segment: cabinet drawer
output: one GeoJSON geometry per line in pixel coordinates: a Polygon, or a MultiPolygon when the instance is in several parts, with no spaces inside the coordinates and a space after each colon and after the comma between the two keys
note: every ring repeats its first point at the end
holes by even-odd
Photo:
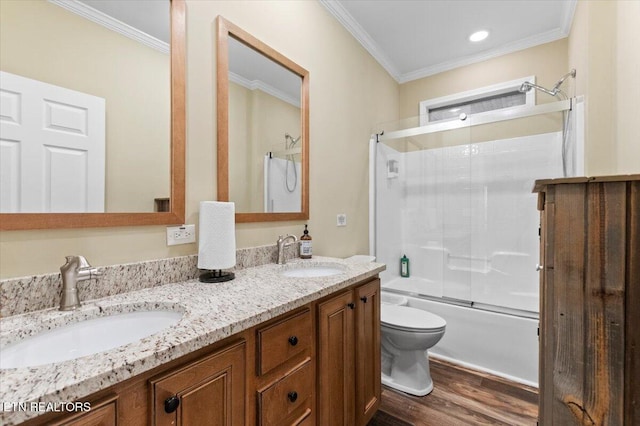
{"type": "Polygon", "coordinates": [[[266,426],[286,424],[304,424],[304,420],[308,418],[311,411],[313,387],[314,382],[313,377],[312,361],[308,360],[292,372],[258,394],[259,414],[259,425],[266,426]],[[291,418],[291,423],[286,422],[291,418]],[[294,412],[300,413],[295,416],[294,412]]]}
{"type": "Polygon", "coordinates": [[[263,375],[282,364],[294,356],[304,352],[310,348],[312,340],[312,326],[310,310],[307,309],[299,314],[289,317],[270,326],[258,329],[257,333],[258,339],[257,347],[258,351],[258,374],[263,375]]]}

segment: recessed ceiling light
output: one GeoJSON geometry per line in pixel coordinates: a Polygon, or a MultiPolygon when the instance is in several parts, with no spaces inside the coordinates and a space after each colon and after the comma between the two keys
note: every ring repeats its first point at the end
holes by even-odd
{"type": "Polygon", "coordinates": [[[489,34],[489,32],[485,30],[475,32],[469,36],[469,40],[473,42],[478,42],[483,40],[487,38],[489,34]]]}

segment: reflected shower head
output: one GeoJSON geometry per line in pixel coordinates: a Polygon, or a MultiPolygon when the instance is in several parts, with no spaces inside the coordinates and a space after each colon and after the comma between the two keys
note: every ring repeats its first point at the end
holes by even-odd
{"type": "Polygon", "coordinates": [[[300,137],[294,139],[290,134],[286,133],[285,134],[285,139],[286,139],[290,140],[291,144],[292,147],[294,145],[300,140],[301,136],[298,136],[300,137]]]}

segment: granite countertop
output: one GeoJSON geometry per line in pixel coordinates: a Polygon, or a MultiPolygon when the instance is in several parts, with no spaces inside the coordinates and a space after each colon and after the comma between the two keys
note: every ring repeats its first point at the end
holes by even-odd
{"type": "Polygon", "coordinates": [[[236,271],[236,279],[228,282],[212,284],[201,283],[197,280],[178,282],[84,302],[78,311],[66,312],[50,309],[0,319],[0,342],[5,345],[22,337],[82,320],[111,314],[141,310],[174,310],[184,313],[179,322],[173,326],[139,341],[90,356],[43,366],[0,370],[0,423],[8,426],[45,413],[11,408],[11,404],[39,402],[44,403],[72,402],[173,360],[370,277],[374,276],[385,269],[385,265],[378,263],[350,263],[341,259],[314,256],[311,260],[295,259],[284,265],[269,264],[236,271]],[[281,275],[282,270],[294,268],[301,265],[330,264],[346,269],[342,274],[313,278],[292,278],[281,275]]]}

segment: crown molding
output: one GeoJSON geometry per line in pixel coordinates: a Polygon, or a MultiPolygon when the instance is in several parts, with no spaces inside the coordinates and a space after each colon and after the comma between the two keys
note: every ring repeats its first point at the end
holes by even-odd
{"type": "Polygon", "coordinates": [[[257,89],[262,91],[281,100],[298,108],[300,108],[300,99],[295,98],[276,88],[260,80],[250,80],[230,71],[229,72],[229,81],[233,82],[246,88],[253,91],[257,89]]]}
{"type": "Polygon", "coordinates": [[[571,28],[577,5],[577,0],[568,0],[563,2],[563,6],[560,31],[565,37],[569,35],[571,28]]]}
{"type": "Polygon", "coordinates": [[[403,74],[396,80],[401,84],[440,73],[446,71],[484,61],[511,53],[554,41],[561,39],[566,37],[559,28],[547,32],[523,39],[492,49],[473,55],[468,56],[463,58],[444,62],[408,73],[403,74]]]}
{"type": "Polygon", "coordinates": [[[169,44],[147,34],[106,14],[91,7],[86,4],[76,0],[47,0],[50,2],[80,16],[131,39],[141,43],[165,54],[169,54],[170,50],[169,44]]]}
{"type": "Polygon", "coordinates": [[[382,51],[379,49],[377,44],[362,27],[340,3],[336,1],[326,0],[318,0],[352,35],[376,60],[397,82],[401,76],[399,71],[382,51]]]}

